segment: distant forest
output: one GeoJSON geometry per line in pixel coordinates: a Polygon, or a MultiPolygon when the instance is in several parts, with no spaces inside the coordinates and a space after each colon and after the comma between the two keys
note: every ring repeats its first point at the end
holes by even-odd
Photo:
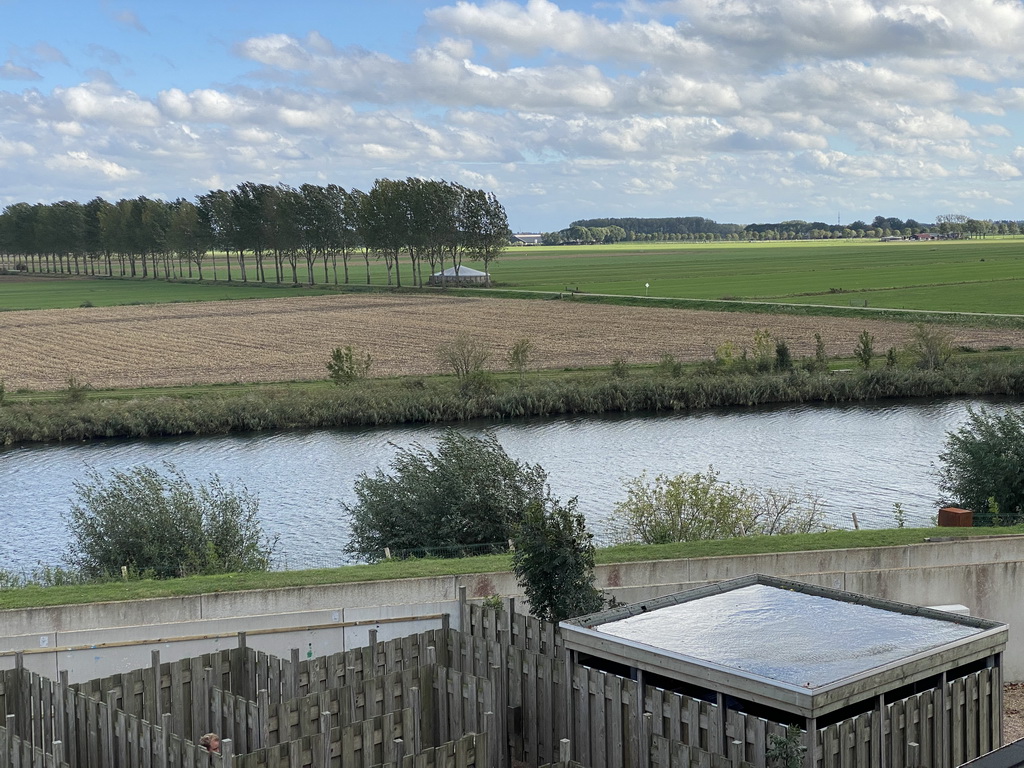
{"type": "Polygon", "coordinates": [[[998,221],[974,219],[961,214],[946,214],[937,217],[935,222],[924,223],[911,219],[877,216],[869,223],[860,220],[847,224],[828,224],[818,221],[791,220],[774,223],[757,223],[744,225],[721,223],[703,217],[623,218],[598,218],[573,221],[568,228],[543,234],[543,243],[548,245],[630,241],[685,241],[696,242],[753,240],[757,241],[811,239],[906,237],[924,232],[957,237],[985,237],[989,235],[1019,235],[1024,227],[1024,221],[998,221]]]}

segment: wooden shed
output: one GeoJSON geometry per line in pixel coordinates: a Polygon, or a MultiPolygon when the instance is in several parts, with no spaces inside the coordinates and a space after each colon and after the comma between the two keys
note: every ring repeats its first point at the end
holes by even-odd
{"type": "Polygon", "coordinates": [[[730,735],[727,720],[732,712],[802,729],[806,766],[927,766],[951,768],[1001,745],[1002,695],[1001,662],[1009,630],[999,622],[894,602],[800,582],[756,574],[585,616],[560,625],[573,663],[615,673],[710,704],[724,744],[704,747],[728,755],[736,734],[730,735]]]}

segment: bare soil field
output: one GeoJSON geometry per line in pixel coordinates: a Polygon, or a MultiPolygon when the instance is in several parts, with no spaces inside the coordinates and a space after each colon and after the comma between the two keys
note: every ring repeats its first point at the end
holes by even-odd
{"type": "MultiPolygon", "coordinates": [[[[373,356],[372,375],[428,375],[439,371],[436,349],[462,331],[470,334],[491,352],[490,368],[501,369],[508,350],[518,338],[531,338],[536,348],[535,367],[548,369],[605,365],[620,357],[630,363],[653,363],[668,353],[683,361],[710,360],[715,349],[726,342],[749,348],[758,329],[786,339],[794,356],[813,355],[815,333],[820,333],[831,356],[850,356],[862,331],[873,333],[877,355],[909,341],[914,325],[865,319],[790,316],[595,305],[567,300],[513,300],[466,297],[344,295],[340,296],[0,312],[0,377],[9,389],[53,390],[65,388],[69,374],[100,389],[216,383],[310,380],[326,378],[325,364],[332,348],[350,345],[373,356]]],[[[984,349],[999,345],[1024,346],[1024,330],[948,329],[955,344],[984,349]]]]}

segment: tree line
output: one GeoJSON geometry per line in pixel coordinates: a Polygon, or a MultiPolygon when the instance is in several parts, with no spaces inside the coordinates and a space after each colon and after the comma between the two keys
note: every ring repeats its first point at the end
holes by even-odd
{"type": "Polygon", "coordinates": [[[98,196],[86,203],[66,200],[48,204],[14,203],[0,212],[0,250],[20,271],[150,278],[204,277],[204,266],[214,263],[213,252],[225,253],[226,281],[291,283],[310,282],[353,283],[360,260],[365,266],[365,282],[370,283],[370,260],[381,260],[386,264],[388,285],[403,285],[403,261],[410,268],[404,279],[422,286],[424,261],[432,272],[461,267],[464,260],[483,262],[485,271],[508,244],[510,235],[506,212],[494,194],[445,181],[411,178],[403,180],[377,179],[368,193],[335,185],[303,184],[299,187],[245,182],[230,190],[211,190],[192,201],[182,198],[170,201],[141,197],[110,202],[98,196]]]}
{"type": "Polygon", "coordinates": [[[721,223],[701,217],[643,218],[600,218],[574,221],[565,229],[543,234],[543,242],[547,245],[658,241],[697,242],[875,238],[895,236],[906,237],[924,232],[930,232],[953,237],[985,237],[989,235],[1019,235],[1022,230],[1022,222],[1008,220],[998,221],[974,219],[961,214],[946,214],[936,217],[935,223],[924,223],[911,219],[877,216],[870,223],[860,220],[844,225],[794,220],[772,223],[755,223],[744,225],[721,223]]]}

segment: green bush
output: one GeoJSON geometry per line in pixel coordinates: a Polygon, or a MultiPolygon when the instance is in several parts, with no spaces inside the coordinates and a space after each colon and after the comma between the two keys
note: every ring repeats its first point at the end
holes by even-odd
{"type": "Polygon", "coordinates": [[[223,484],[215,474],[207,485],[195,486],[169,463],[165,475],[146,465],[124,471],[114,470],[106,479],[93,469],[84,481],[74,482],[78,498],[66,516],[71,541],[66,561],[85,578],[115,577],[123,574],[168,578],[187,575],[269,570],[274,543],[264,537],[258,518],[258,500],[244,489],[238,490],[223,484]]]}
{"type": "Polygon", "coordinates": [[[958,430],[947,433],[944,449],[940,454],[939,485],[948,502],[982,515],[995,507],[1003,524],[1014,524],[1024,519],[1024,409],[1012,409],[1001,415],[984,408],[979,410],[969,409],[966,421],[958,430]]]}
{"type": "Polygon", "coordinates": [[[915,328],[909,347],[917,366],[926,370],[943,370],[953,354],[952,337],[947,331],[920,323],[915,328]]]}
{"type": "Polygon", "coordinates": [[[356,353],[352,346],[346,346],[342,348],[334,348],[331,353],[331,357],[326,365],[330,378],[335,384],[342,385],[348,384],[367,376],[373,363],[369,353],[361,354],[356,353]]]}
{"type": "Polygon", "coordinates": [[[564,505],[549,497],[531,504],[515,533],[512,566],[518,582],[524,589],[533,615],[543,620],[555,622],[601,610],[605,603],[603,595],[594,585],[595,548],[592,535],[586,528],[583,515],[577,511],[575,497],[564,505]]]}
{"type": "Polygon", "coordinates": [[[530,505],[543,499],[547,474],[539,465],[529,465],[510,458],[493,435],[476,438],[448,429],[439,439],[436,454],[417,444],[408,449],[401,449],[391,463],[392,475],[378,468],[373,475],[362,473],[355,482],[356,504],[343,506],[352,526],[348,552],[370,561],[382,560],[386,547],[396,556],[411,550],[432,550],[442,556],[461,556],[479,545],[497,544],[504,549],[530,505]]]}
{"type": "Polygon", "coordinates": [[[535,348],[533,342],[528,338],[520,338],[513,345],[508,352],[507,357],[507,362],[511,371],[516,372],[519,376],[521,381],[524,379],[525,375],[533,361],[535,353],[535,348]]]}
{"type": "Polygon", "coordinates": [[[863,368],[866,370],[870,368],[874,355],[874,345],[875,337],[865,329],[860,335],[854,351],[854,356],[863,368]]]}
{"type": "Polygon", "coordinates": [[[458,380],[462,380],[484,370],[485,365],[489,358],[489,353],[477,339],[465,332],[460,332],[451,340],[440,345],[437,349],[437,357],[442,369],[453,373],[458,380]]]}
{"type": "Polygon", "coordinates": [[[718,473],[711,466],[706,473],[685,473],[674,476],[659,475],[652,480],[645,474],[626,482],[626,499],[615,506],[615,523],[620,541],[653,544],[732,538],[742,536],[819,532],[827,529],[823,506],[816,496],[772,489],[758,490],[720,480],[718,473]]]}

